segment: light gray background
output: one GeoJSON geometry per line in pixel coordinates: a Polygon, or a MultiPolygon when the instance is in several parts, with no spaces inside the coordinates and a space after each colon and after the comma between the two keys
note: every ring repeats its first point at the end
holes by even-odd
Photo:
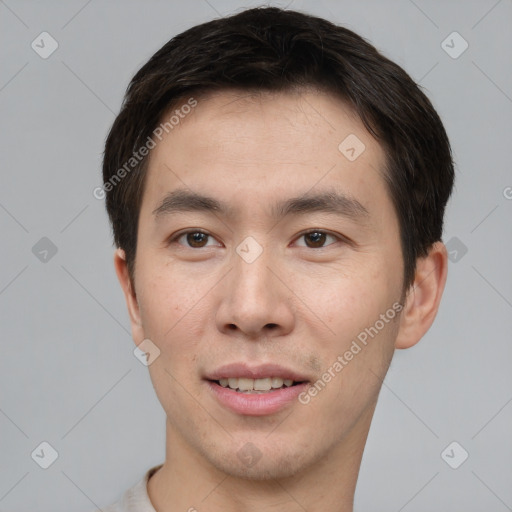
{"type": "MultiPolygon", "coordinates": [[[[111,237],[103,202],[94,198],[91,191],[101,183],[100,168],[103,143],[131,76],[169,38],[194,24],[261,3],[230,0],[146,1],[73,0],[69,2],[0,0],[0,115],[2,120],[0,210],[1,247],[0,286],[1,339],[0,382],[0,511],[86,512],[117,500],[149,467],[164,461],[164,414],[154,394],[147,370],[134,356],[125,304],[113,270],[111,237]],[[48,31],[60,46],[48,59],[42,59],[30,46],[42,31],[48,31]],[[60,456],[46,471],[30,457],[43,440],[51,444],[60,456]],[[31,250],[42,237],[48,237],[59,251],[42,263],[31,250]]],[[[457,236],[468,252],[450,265],[447,288],[435,326],[415,348],[397,352],[383,387],[364,456],[356,496],[356,511],[428,512],[435,511],[497,512],[512,510],[512,282],[510,268],[512,245],[512,182],[510,148],[512,117],[512,4],[510,0],[450,1],[294,1],[290,7],[323,16],[360,33],[402,66],[423,86],[445,122],[457,164],[457,184],[447,212],[445,242],[457,236]],[[456,471],[446,464],[440,453],[455,440],[470,454],[456,471]],[[455,60],[444,51],[440,43],[455,30],[469,43],[469,48],[455,60]]],[[[271,2],[283,6],[290,2],[271,2]]]]}

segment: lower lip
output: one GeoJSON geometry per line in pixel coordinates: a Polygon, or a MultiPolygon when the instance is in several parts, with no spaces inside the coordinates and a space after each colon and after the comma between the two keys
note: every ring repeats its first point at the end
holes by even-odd
{"type": "Polygon", "coordinates": [[[208,385],[220,403],[238,414],[254,416],[260,416],[272,414],[282,409],[292,402],[297,399],[298,395],[307,387],[307,383],[303,383],[288,387],[286,387],[266,393],[257,393],[251,394],[238,392],[226,387],[225,388],[213,381],[207,381],[208,385]]]}

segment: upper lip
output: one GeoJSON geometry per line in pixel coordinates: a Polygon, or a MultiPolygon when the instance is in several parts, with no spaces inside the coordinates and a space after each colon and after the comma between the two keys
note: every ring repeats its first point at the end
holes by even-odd
{"type": "Polygon", "coordinates": [[[269,377],[278,377],[284,379],[290,379],[296,382],[300,382],[309,381],[308,377],[293,370],[277,364],[268,363],[256,365],[242,362],[225,365],[207,374],[206,379],[211,380],[218,380],[222,378],[244,378],[259,379],[269,377]]]}

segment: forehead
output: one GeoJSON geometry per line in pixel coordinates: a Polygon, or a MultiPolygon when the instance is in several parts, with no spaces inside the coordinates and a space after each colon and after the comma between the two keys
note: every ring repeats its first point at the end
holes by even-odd
{"type": "MultiPolygon", "coordinates": [[[[198,105],[189,115],[185,116],[173,132],[177,141],[189,136],[192,131],[201,137],[189,142],[203,147],[225,141],[231,145],[238,143],[243,145],[246,151],[264,141],[270,150],[280,146],[282,151],[288,150],[297,156],[321,140],[331,144],[347,130],[359,135],[369,143],[378,145],[365,128],[354,109],[346,102],[326,92],[310,89],[296,89],[282,92],[229,90],[212,92],[198,98],[198,105]],[[337,135],[332,140],[326,141],[328,135],[337,135]],[[294,141],[301,144],[293,146],[294,141]]],[[[264,149],[261,145],[257,148],[259,153],[264,153],[264,149]]],[[[320,154],[310,155],[319,160],[320,154]]],[[[232,149],[237,149],[235,144],[232,149]]],[[[338,149],[336,144],[333,149],[338,149]]]]}
{"type": "MultiPolygon", "coordinates": [[[[220,197],[243,208],[263,199],[276,203],[286,191],[290,197],[316,190],[337,188],[347,196],[359,196],[359,202],[364,204],[386,193],[384,180],[385,156],[381,147],[365,128],[353,109],[341,100],[328,93],[310,90],[291,91],[278,93],[233,91],[228,90],[197,97],[197,106],[181,117],[179,123],[163,137],[150,154],[145,197],[155,209],[155,202],[174,189],[188,188],[204,195],[220,197]]],[[[181,108],[177,105],[170,114],[181,108]]]]}

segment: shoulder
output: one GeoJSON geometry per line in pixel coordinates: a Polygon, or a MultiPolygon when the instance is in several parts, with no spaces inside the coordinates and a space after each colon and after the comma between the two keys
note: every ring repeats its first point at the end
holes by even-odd
{"type": "Polygon", "coordinates": [[[117,502],[106,507],[98,508],[91,511],[89,512],[128,512],[126,508],[123,507],[122,502],[121,500],[117,502]]]}
{"type": "Polygon", "coordinates": [[[144,475],[142,479],[137,482],[134,486],[125,491],[120,500],[113,504],[90,512],[155,512],[149,499],[147,491],[147,483],[149,479],[162,465],[158,465],[148,470],[144,475]]]}
{"type": "Polygon", "coordinates": [[[90,512],[126,512],[121,508],[120,507],[120,502],[118,502],[116,503],[111,505],[107,507],[104,507],[100,509],[96,509],[93,511],[90,512]]]}

